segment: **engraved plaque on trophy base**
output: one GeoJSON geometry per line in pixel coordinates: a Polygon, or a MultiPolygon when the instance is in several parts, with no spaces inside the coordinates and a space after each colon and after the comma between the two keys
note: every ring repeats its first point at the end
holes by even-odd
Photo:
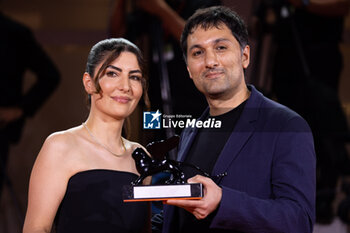
{"type": "Polygon", "coordinates": [[[172,199],[201,199],[203,196],[203,187],[201,183],[188,183],[184,184],[180,184],[158,185],[125,185],[123,188],[123,198],[124,202],[147,201],[156,201],[172,199]]]}

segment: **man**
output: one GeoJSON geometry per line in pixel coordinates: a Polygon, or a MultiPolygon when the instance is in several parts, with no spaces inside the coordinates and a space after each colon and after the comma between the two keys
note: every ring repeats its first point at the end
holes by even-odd
{"type": "Polygon", "coordinates": [[[9,146],[19,141],[26,118],[34,115],[40,108],[57,87],[60,80],[60,74],[56,67],[46,53],[38,43],[30,30],[25,26],[9,18],[0,12],[0,28],[2,32],[0,39],[0,65],[1,69],[0,104],[0,197],[1,195],[4,183],[10,184],[6,172],[6,167],[8,159],[9,146]],[[36,79],[27,91],[23,93],[24,78],[27,71],[31,71],[35,75],[36,79]]]}
{"type": "MultiPolygon", "coordinates": [[[[214,180],[198,175],[188,179],[189,183],[202,183],[204,187],[204,198],[200,200],[168,200],[164,209],[164,217],[163,232],[290,232],[297,233],[312,232],[315,215],[315,156],[312,135],[306,122],[299,115],[287,108],[266,98],[252,86],[245,84],[244,71],[249,65],[250,51],[246,26],[236,13],[227,8],[219,6],[198,10],[187,22],[181,38],[181,42],[189,74],[198,90],[204,94],[209,106],[199,120],[214,118],[222,121],[222,129],[207,129],[188,128],[182,134],[179,148],[178,159],[197,165],[214,176],[225,172],[227,176],[214,180]]],[[[196,173],[185,169],[186,176],[190,177],[196,173]]]]}

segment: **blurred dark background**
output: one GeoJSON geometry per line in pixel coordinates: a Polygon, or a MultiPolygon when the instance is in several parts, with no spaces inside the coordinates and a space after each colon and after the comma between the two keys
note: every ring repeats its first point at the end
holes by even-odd
{"type": "MultiPolygon", "coordinates": [[[[86,59],[91,46],[100,40],[108,37],[108,28],[114,2],[113,0],[53,0],[49,1],[39,0],[0,0],[0,9],[2,13],[27,26],[33,31],[35,37],[56,65],[61,74],[61,81],[58,87],[35,116],[26,121],[20,141],[15,145],[11,145],[7,170],[8,175],[12,182],[14,194],[5,186],[0,202],[0,233],[14,232],[21,232],[18,214],[19,210],[25,213],[29,178],[32,166],[43,142],[47,136],[53,132],[66,129],[81,124],[86,118],[88,113],[85,102],[85,97],[81,80],[85,67],[86,59]]],[[[263,38],[259,66],[255,66],[255,60],[257,38],[251,38],[250,42],[252,46],[252,63],[247,71],[247,83],[251,82],[259,89],[269,91],[269,77],[267,68],[270,61],[268,55],[270,43],[269,35],[267,33],[263,38]],[[260,74],[252,77],[252,74],[260,74]]],[[[340,46],[344,61],[344,65],[340,79],[339,96],[344,111],[350,125],[350,16],[346,17],[344,27],[343,40],[340,46]]],[[[258,0],[226,0],[221,3],[231,7],[243,16],[248,25],[252,24],[253,16],[258,0]]],[[[141,141],[143,144],[147,143],[144,138],[145,131],[139,130],[142,128],[141,109],[137,110],[132,118],[133,126],[130,136],[131,140],[141,141]]],[[[36,77],[28,71],[25,76],[24,90],[30,87],[36,77]]],[[[346,149],[350,151],[349,142],[346,149]]]]}

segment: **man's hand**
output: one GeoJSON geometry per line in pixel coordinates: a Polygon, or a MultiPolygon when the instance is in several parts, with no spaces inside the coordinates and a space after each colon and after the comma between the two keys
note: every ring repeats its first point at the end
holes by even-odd
{"type": "Polygon", "coordinates": [[[198,175],[193,177],[188,180],[188,183],[202,183],[204,187],[204,195],[203,199],[199,200],[168,200],[163,203],[173,205],[183,208],[191,213],[198,219],[203,219],[207,217],[211,213],[216,210],[221,200],[222,194],[222,189],[214,183],[214,181],[209,178],[198,175]]]}
{"type": "Polygon", "coordinates": [[[0,128],[1,128],[14,121],[20,118],[23,114],[23,112],[21,108],[15,107],[1,107],[0,110],[0,128]]]}

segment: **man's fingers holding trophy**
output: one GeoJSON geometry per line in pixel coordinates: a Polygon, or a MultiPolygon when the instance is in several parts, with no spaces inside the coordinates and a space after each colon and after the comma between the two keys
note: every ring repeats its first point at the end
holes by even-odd
{"type": "Polygon", "coordinates": [[[204,197],[199,200],[168,200],[163,203],[173,205],[183,208],[191,213],[198,219],[203,219],[207,217],[211,213],[216,210],[221,200],[222,194],[222,190],[212,179],[199,175],[197,175],[187,180],[188,183],[202,183],[204,188],[204,197]]]}

